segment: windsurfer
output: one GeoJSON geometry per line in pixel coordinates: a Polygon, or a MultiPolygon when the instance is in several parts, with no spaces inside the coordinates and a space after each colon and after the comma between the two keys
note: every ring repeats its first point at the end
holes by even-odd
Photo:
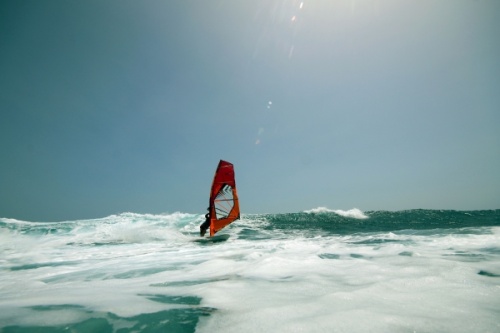
{"type": "Polygon", "coordinates": [[[207,229],[209,228],[210,224],[210,213],[207,213],[205,216],[205,220],[200,226],[200,235],[202,238],[205,234],[207,229]]]}

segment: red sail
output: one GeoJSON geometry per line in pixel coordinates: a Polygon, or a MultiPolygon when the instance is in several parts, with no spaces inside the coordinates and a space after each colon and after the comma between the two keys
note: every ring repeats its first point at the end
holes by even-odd
{"type": "Polygon", "coordinates": [[[234,169],[233,164],[226,161],[220,160],[214,176],[210,194],[210,236],[212,236],[229,224],[240,218],[240,213],[239,204],[235,181],[234,169]]]}

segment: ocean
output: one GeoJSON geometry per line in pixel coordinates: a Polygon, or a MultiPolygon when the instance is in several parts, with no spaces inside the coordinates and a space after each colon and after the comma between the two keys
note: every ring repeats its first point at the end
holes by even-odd
{"type": "Polygon", "coordinates": [[[156,215],[125,213],[97,219],[59,222],[30,222],[0,217],[0,332],[11,332],[260,332],[500,332],[500,210],[470,211],[430,210],[385,211],[337,210],[318,208],[305,212],[281,214],[247,214],[223,230],[213,239],[200,239],[198,226],[204,219],[203,214],[176,213],[156,215]]]}

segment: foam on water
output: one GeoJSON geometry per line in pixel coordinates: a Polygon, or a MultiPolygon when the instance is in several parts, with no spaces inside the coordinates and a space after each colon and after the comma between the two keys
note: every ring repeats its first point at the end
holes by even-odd
{"type": "MultiPolygon", "coordinates": [[[[0,325],[3,329],[38,327],[58,329],[65,326],[88,331],[113,331],[130,332],[162,327],[172,332],[257,332],[267,331],[288,332],[437,332],[499,331],[500,285],[500,228],[492,226],[428,232],[410,230],[346,234],[316,233],[301,234],[298,230],[274,229],[270,221],[261,215],[249,215],[225,229],[230,239],[218,243],[196,242],[202,215],[177,213],[160,215],[144,215],[128,213],[95,220],[48,223],[36,223],[0,219],[0,325]]],[[[365,220],[366,214],[359,212],[342,216],[365,220]]]]}
{"type": "Polygon", "coordinates": [[[356,208],[351,209],[346,211],[342,210],[333,210],[329,209],[326,207],[318,207],[313,209],[304,211],[306,213],[329,213],[331,212],[337,214],[341,216],[355,218],[360,219],[364,219],[369,218],[362,211],[356,208]]]}

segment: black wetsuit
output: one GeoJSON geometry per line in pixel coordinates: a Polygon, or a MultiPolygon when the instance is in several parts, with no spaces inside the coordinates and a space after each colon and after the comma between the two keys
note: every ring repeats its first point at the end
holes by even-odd
{"type": "Polygon", "coordinates": [[[200,236],[204,237],[203,236],[205,235],[206,231],[210,226],[210,216],[208,212],[205,216],[205,222],[200,225],[200,236]]]}

